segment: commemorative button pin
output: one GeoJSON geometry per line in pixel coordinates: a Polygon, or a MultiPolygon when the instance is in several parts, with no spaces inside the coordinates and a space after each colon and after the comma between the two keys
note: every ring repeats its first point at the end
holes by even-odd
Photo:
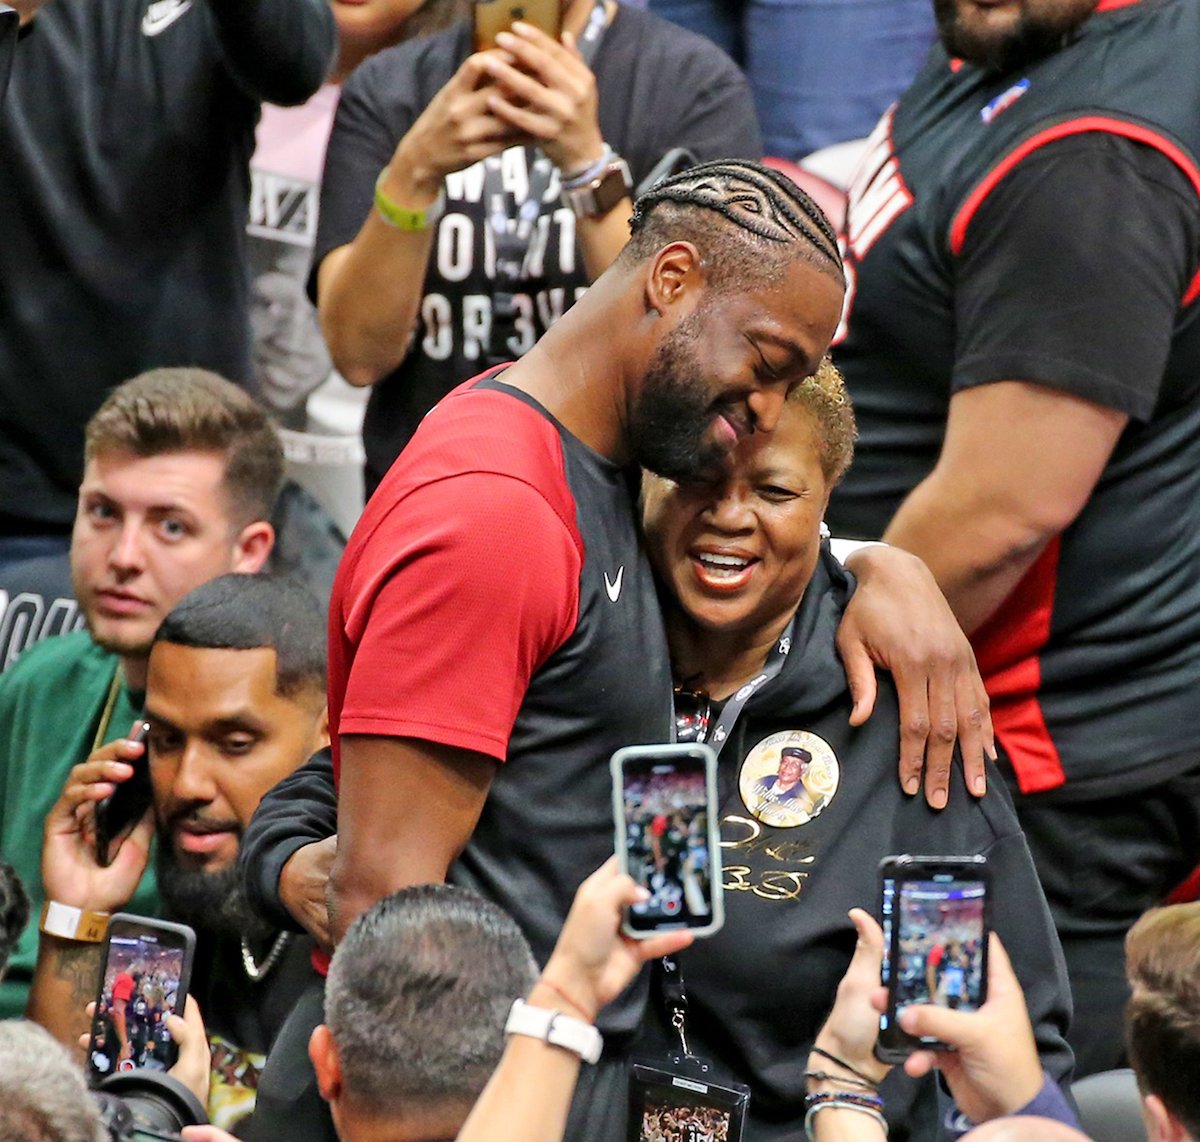
{"type": "Polygon", "coordinates": [[[826,807],[836,794],[840,778],[840,765],[831,747],[819,736],[809,731],[789,730],[775,733],[759,741],[744,758],[739,776],[739,793],[749,813],[765,825],[780,828],[794,828],[808,823],[826,807]]]}

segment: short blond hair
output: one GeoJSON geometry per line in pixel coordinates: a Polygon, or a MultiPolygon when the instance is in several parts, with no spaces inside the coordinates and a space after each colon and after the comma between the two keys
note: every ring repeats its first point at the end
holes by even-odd
{"type": "Polygon", "coordinates": [[[821,467],[828,486],[832,488],[841,480],[851,463],[857,432],[854,410],[842,375],[827,355],[814,374],[798,384],[789,393],[788,399],[805,408],[815,420],[821,467]]]}

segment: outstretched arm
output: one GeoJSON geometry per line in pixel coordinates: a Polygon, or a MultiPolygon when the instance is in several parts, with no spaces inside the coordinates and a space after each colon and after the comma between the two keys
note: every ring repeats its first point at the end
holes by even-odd
{"type": "MultiPolygon", "coordinates": [[[[620,873],[613,857],[581,884],[552,956],[530,993],[527,1002],[592,1024],[601,1008],[621,993],[648,960],[677,952],[692,942],[692,932],[673,932],[647,940],[633,940],[619,933],[624,908],[646,894],[629,876],[620,873]]],[[[581,1064],[579,1055],[522,1034],[510,1038],[500,1063],[459,1134],[457,1142],[560,1142],[581,1064]]]]}

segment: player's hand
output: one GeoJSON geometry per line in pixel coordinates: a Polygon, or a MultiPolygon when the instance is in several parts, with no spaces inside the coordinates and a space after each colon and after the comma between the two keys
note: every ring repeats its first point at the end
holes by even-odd
{"type": "Polygon", "coordinates": [[[598,120],[598,98],[596,81],[570,33],[564,33],[560,43],[529,23],[518,21],[511,31],[498,34],[496,43],[512,58],[512,63],[497,53],[485,54],[483,65],[496,85],[486,98],[489,111],[514,129],[536,141],[561,172],[574,173],[587,168],[604,154],[604,143],[598,120]]]}
{"type": "Polygon", "coordinates": [[[988,698],[970,645],[928,567],[916,556],[895,547],[876,545],[855,552],[846,560],[859,585],[847,607],[836,638],[854,701],[850,724],[862,725],[872,713],[877,692],[875,667],[891,672],[898,692],[901,726],[899,780],[906,793],[917,794],[924,770],[926,800],[936,810],[946,806],[955,741],[960,745],[966,788],[978,797],[986,791],[985,757],[996,758],[988,698]]]}
{"type": "Polygon", "coordinates": [[[569,1012],[593,1023],[599,1010],[621,993],[647,961],[677,952],[692,943],[693,933],[687,930],[666,933],[649,939],[633,940],[619,931],[625,907],[647,897],[647,892],[619,870],[616,857],[611,858],[581,884],[552,954],[538,982],[548,984],[556,999],[565,999],[577,1010],[569,1012]]]}
{"type": "Polygon", "coordinates": [[[215,1126],[206,1124],[206,1125],[184,1127],[180,1136],[188,1142],[239,1142],[234,1136],[215,1126]]]}
{"type": "Polygon", "coordinates": [[[998,935],[990,933],[987,1001],[975,1012],[957,1011],[931,1005],[918,1005],[905,1008],[898,1020],[902,1029],[912,1035],[933,1037],[956,1048],[954,1052],[917,1051],[905,1061],[905,1071],[918,1078],[936,1067],[942,1072],[958,1106],[976,1124],[1015,1112],[1034,1098],[1042,1087],[1043,1075],[1023,993],[998,935]]]}
{"type": "Polygon", "coordinates": [[[146,745],[120,738],[96,750],[87,761],[72,768],[61,795],[45,819],[42,861],[42,877],[47,899],[92,911],[117,911],[131,898],[147,865],[154,832],[153,809],[149,810],[120,844],[107,867],[99,865],[95,850],[95,805],[133,775],[133,767],[128,762],[141,756],[146,745]]]}
{"type": "Polygon", "coordinates": [[[383,189],[404,206],[416,208],[432,203],[441,189],[444,177],[525,139],[520,130],[494,113],[489,104],[494,89],[489,69],[492,60],[512,60],[506,53],[494,50],[471,55],[432,100],[398,144],[383,189]]]}
{"type": "MultiPolygon", "coordinates": [[[[867,912],[856,908],[848,913],[858,935],[853,957],[837,989],[834,1006],[813,1043],[842,1060],[873,1081],[880,1082],[891,1068],[874,1057],[874,1050],[879,1030],[879,1012],[886,1003],[886,990],[880,984],[883,949],[883,935],[879,924],[867,912]]],[[[841,1068],[825,1057],[813,1054],[809,1069],[841,1074],[841,1068]]]]}
{"type": "Polygon", "coordinates": [[[279,882],[280,899],[284,906],[324,950],[332,951],[332,944],[327,897],[328,881],[337,849],[337,835],[321,841],[310,843],[296,850],[283,867],[279,882]]]}
{"type": "Polygon", "coordinates": [[[211,1058],[206,1030],[199,1007],[193,996],[187,995],[185,1003],[184,1015],[171,1014],[166,1017],[167,1028],[178,1048],[177,1060],[168,1073],[181,1082],[207,1107],[208,1102],[211,1071],[211,1058]]]}

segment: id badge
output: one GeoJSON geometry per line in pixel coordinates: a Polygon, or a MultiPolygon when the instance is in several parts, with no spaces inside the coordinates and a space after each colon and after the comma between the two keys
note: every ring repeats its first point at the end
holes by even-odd
{"type": "Polygon", "coordinates": [[[751,1091],[743,1084],[715,1079],[708,1064],[694,1056],[674,1055],[657,1064],[648,1061],[632,1062],[630,1070],[626,1142],[742,1142],[751,1091]]]}

